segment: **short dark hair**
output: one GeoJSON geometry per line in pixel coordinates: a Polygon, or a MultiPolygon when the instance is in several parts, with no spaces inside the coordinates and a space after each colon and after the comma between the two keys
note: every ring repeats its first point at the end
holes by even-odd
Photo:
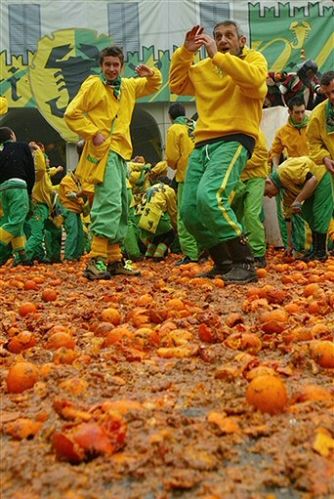
{"type": "Polygon", "coordinates": [[[185,116],[185,108],[181,103],[177,102],[170,104],[168,112],[170,116],[173,120],[180,116],[185,116]]]}
{"type": "Polygon", "coordinates": [[[124,62],[124,56],[123,52],[121,48],[116,46],[110,46],[112,47],[107,47],[102,50],[99,55],[99,62],[101,66],[103,62],[105,57],[110,56],[117,57],[120,59],[122,66],[124,62]]]}
{"type": "Polygon", "coordinates": [[[304,105],[305,107],[305,102],[303,96],[299,95],[292,97],[288,102],[288,107],[290,111],[293,111],[293,107],[295,106],[299,106],[304,105]]]}
{"type": "Polygon", "coordinates": [[[329,71],[325,73],[321,76],[320,83],[322,86],[328,86],[334,78],[334,71],[329,71]]]}
{"type": "Polygon", "coordinates": [[[12,134],[14,133],[12,129],[8,127],[0,127],[0,144],[1,144],[11,139],[12,138],[12,134]]]}
{"type": "Polygon", "coordinates": [[[239,38],[243,36],[244,36],[244,34],[238,23],[232,20],[226,20],[216,24],[213,29],[213,34],[215,37],[215,32],[218,27],[223,26],[227,26],[231,25],[235,27],[237,34],[239,38]]]}

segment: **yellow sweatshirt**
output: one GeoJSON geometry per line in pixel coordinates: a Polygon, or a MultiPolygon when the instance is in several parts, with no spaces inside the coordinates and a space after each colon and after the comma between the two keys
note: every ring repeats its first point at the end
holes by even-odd
{"type": "Polygon", "coordinates": [[[130,134],[130,124],[134,107],[137,99],[156,92],[161,86],[162,79],[160,71],[156,68],[152,68],[153,73],[152,77],[122,78],[120,100],[114,96],[112,88],[103,82],[99,76],[89,76],[82,85],[78,93],[67,107],[64,117],[68,127],[85,140],[85,145],[78,165],[76,169],[77,175],[89,183],[99,183],[103,182],[106,163],[109,150],[116,152],[125,160],[130,160],[132,153],[132,146],[130,134]],[[92,139],[98,132],[104,135],[107,139],[101,146],[94,146],[92,139]]]}
{"type": "Polygon", "coordinates": [[[266,81],[268,68],[266,60],[262,54],[245,46],[241,57],[237,57],[228,53],[224,54],[219,52],[212,58],[207,58],[193,65],[194,54],[188,51],[184,46],[174,52],[171,60],[169,80],[171,91],[178,95],[196,95],[196,105],[199,117],[196,124],[195,133],[195,144],[235,133],[248,135],[257,139],[259,127],[262,115],[262,107],[267,91],[266,81]]]}
{"type": "Polygon", "coordinates": [[[51,211],[52,209],[52,192],[54,189],[52,184],[47,170],[47,166],[45,156],[43,152],[39,149],[33,152],[34,159],[35,171],[35,183],[32,192],[32,198],[33,202],[37,203],[41,203],[47,205],[51,211]]]}
{"type": "Polygon", "coordinates": [[[280,156],[284,152],[288,158],[293,157],[305,156],[309,154],[309,146],[306,133],[306,127],[298,129],[294,127],[289,123],[281,127],[276,133],[271,149],[270,153],[271,157],[276,156],[280,156]]]}
{"type": "Polygon", "coordinates": [[[8,109],[8,102],[6,98],[7,97],[4,97],[0,96],[0,115],[3,115],[7,113],[8,109]]]}
{"type": "Polygon", "coordinates": [[[260,128],[258,139],[257,139],[253,153],[250,159],[248,160],[245,168],[241,175],[240,180],[244,181],[248,180],[252,178],[266,178],[269,173],[269,166],[268,162],[269,156],[269,152],[267,148],[266,138],[264,134],[260,128]]]}
{"type": "Polygon", "coordinates": [[[166,147],[166,159],[169,167],[176,170],[175,180],[178,182],[184,182],[186,171],[188,164],[189,157],[194,147],[194,141],[189,135],[189,127],[185,124],[174,123],[174,124],[170,126],[167,132],[166,147]]]}
{"type": "Polygon", "coordinates": [[[284,213],[286,217],[291,216],[290,207],[292,203],[300,192],[307,179],[306,178],[307,174],[310,173],[316,177],[319,183],[327,171],[324,166],[316,165],[309,157],[303,156],[304,157],[290,158],[285,161],[277,168],[276,172],[284,189],[283,198],[284,213]]]}
{"type": "Polygon", "coordinates": [[[334,133],[330,134],[327,133],[325,123],[325,110],[328,100],[325,100],[317,106],[314,109],[311,114],[309,124],[307,130],[307,134],[310,146],[310,156],[315,163],[323,165],[323,158],[329,157],[334,161],[334,133]]]}
{"type": "Polygon", "coordinates": [[[84,200],[80,197],[75,197],[75,195],[82,191],[82,187],[79,178],[72,172],[63,177],[59,185],[59,199],[61,203],[64,207],[70,211],[77,213],[81,213],[84,205],[84,200]]]}
{"type": "Polygon", "coordinates": [[[162,214],[167,212],[170,218],[173,227],[176,231],[177,225],[177,204],[175,191],[169,186],[160,182],[151,187],[148,192],[153,191],[153,195],[151,195],[150,199],[146,201],[140,212],[142,213],[141,217],[138,223],[140,227],[154,233],[162,214]],[[148,229],[151,225],[152,230],[148,229]]]}

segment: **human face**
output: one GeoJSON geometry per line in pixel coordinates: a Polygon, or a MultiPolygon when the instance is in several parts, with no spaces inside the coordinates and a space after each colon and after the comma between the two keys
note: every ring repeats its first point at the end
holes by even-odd
{"type": "Polygon", "coordinates": [[[233,55],[239,56],[246,42],[246,38],[238,35],[236,27],[233,25],[221,25],[215,28],[214,35],[214,39],[215,39],[218,51],[225,53],[229,53],[233,55]]]}
{"type": "Polygon", "coordinates": [[[321,88],[323,92],[329,100],[332,105],[334,105],[334,79],[326,86],[322,86],[321,88]]]}
{"type": "Polygon", "coordinates": [[[296,123],[301,123],[305,117],[305,105],[302,105],[298,106],[293,106],[293,109],[288,111],[291,117],[294,121],[296,123]]]}
{"type": "Polygon", "coordinates": [[[270,198],[274,197],[278,194],[279,190],[273,182],[269,179],[267,179],[265,183],[265,186],[264,195],[270,198]]]}
{"type": "Polygon", "coordinates": [[[110,81],[114,80],[119,76],[122,69],[122,65],[120,60],[118,57],[114,56],[105,56],[103,60],[101,65],[101,69],[105,77],[108,81],[110,81]]]}

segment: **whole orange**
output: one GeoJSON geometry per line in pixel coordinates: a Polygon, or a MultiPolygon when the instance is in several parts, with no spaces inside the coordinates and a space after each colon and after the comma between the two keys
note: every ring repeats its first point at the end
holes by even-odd
{"type": "Polygon", "coordinates": [[[285,385],[279,377],[271,375],[262,375],[254,378],[248,386],[246,393],[246,401],[260,411],[271,414],[275,414],[283,412],[288,402],[288,397],[285,385]]]}
{"type": "Polygon", "coordinates": [[[37,381],[39,376],[38,372],[38,368],[33,364],[28,362],[23,361],[15,364],[10,368],[7,377],[7,388],[9,393],[20,393],[34,386],[37,381]]]}

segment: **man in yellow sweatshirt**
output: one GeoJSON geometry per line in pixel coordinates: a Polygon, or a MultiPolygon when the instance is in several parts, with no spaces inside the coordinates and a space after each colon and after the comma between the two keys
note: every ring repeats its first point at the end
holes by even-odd
{"type": "MultiPolygon", "coordinates": [[[[270,176],[266,181],[265,190],[265,194],[269,197],[275,196],[283,189],[283,205],[285,218],[289,225],[292,213],[298,213],[302,215],[309,224],[312,231],[312,249],[304,259],[307,261],[315,259],[322,261],[327,260],[327,234],[332,219],[334,204],[333,189],[331,181],[331,175],[326,169],[324,165],[316,165],[310,158],[303,156],[304,157],[289,158],[278,167],[270,176]]],[[[289,239],[289,244],[292,245],[291,236],[291,228],[288,229],[289,239]]]]}
{"type": "Polygon", "coordinates": [[[260,128],[258,138],[252,156],[247,162],[246,166],[240,178],[241,185],[243,189],[242,193],[232,206],[236,213],[239,220],[242,224],[248,237],[249,243],[253,253],[256,267],[266,267],[266,261],[265,256],[266,250],[265,231],[262,219],[263,215],[263,206],[265,179],[269,173],[269,163],[268,165],[269,153],[264,134],[260,128]]]}
{"type": "Polygon", "coordinates": [[[64,219],[63,225],[66,233],[66,237],[64,249],[64,260],[71,261],[80,259],[84,251],[84,234],[81,216],[85,203],[87,199],[83,192],[80,180],[74,170],[63,177],[59,185],[59,200],[62,208],[61,212],[64,219]]]}
{"type": "Polygon", "coordinates": [[[320,81],[322,90],[327,97],[327,99],[314,108],[310,117],[310,121],[307,130],[307,134],[310,146],[310,158],[317,164],[324,165],[331,175],[332,180],[334,183],[334,71],[330,71],[323,74],[320,81]]]}
{"type": "Polygon", "coordinates": [[[26,246],[26,253],[28,258],[32,261],[37,260],[41,262],[45,262],[45,252],[43,247],[45,235],[45,229],[46,223],[53,208],[53,192],[54,188],[49,175],[46,157],[43,151],[36,142],[33,141],[28,144],[33,153],[35,169],[35,183],[32,192],[32,211],[28,223],[30,230],[30,234],[26,246]]]}
{"type": "Polygon", "coordinates": [[[172,57],[170,69],[170,87],[172,92],[178,95],[195,95],[198,116],[195,129],[195,148],[190,158],[184,188],[181,215],[187,228],[194,236],[201,247],[207,249],[215,264],[208,278],[221,273],[225,282],[234,282],[245,283],[257,280],[252,253],[243,235],[243,231],[230,204],[233,192],[247,161],[252,154],[257,137],[262,114],[262,108],[266,93],[267,63],[262,54],[246,47],[246,39],[235,22],[228,20],[215,25],[213,38],[203,32],[203,28],[195,25],[186,35],[184,45],[175,51],[172,57]],[[194,64],[195,53],[204,46],[209,57],[194,64]]]}
{"type": "MultiPolygon", "coordinates": [[[[270,152],[271,162],[274,171],[283,160],[292,157],[308,156],[309,152],[309,146],[306,131],[308,122],[308,118],[305,113],[306,109],[303,96],[296,96],[288,101],[288,112],[289,114],[288,123],[278,129],[275,135],[270,152]]],[[[291,218],[292,236],[294,249],[297,253],[302,253],[308,248],[307,237],[309,230],[307,224],[299,214],[294,213],[291,218]]],[[[286,226],[282,211],[282,192],[276,198],[277,213],[282,240],[285,247],[287,246],[287,237],[286,226]]]]}
{"type": "Polygon", "coordinates": [[[185,108],[181,103],[175,102],[170,105],[168,113],[172,124],[168,129],[166,140],[166,159],[169,167],[176,170],[175,178],[177,185],[177,199],[178,217],[177,221],[178,235],[181,250],[184,256],[176,265],[183,265],[194,261],[198,261],[199,251],[196,240],[189,232],[186,228],[181,217],[180,212],[182,201],[185,177],[189,159],[194,147],[194,133],[195,122],[185,116],[185,108]]]}
{"type": "Polygon", "coordinates": [[[154,184],[146,192],[144,197],[142,206],[137,208],[141,215],[138,222],[140,230],[140,236],[143,243],[146,247],[145,257],[158,261],[163,259],[167,254],[169,248],[175,237],[177,226],[177,214],[176,195],[174,189],[169,185],[170,181],[166,176],[160,175],[154,180],[154,184]]]}
{"type": "Polygon", "coordinates": [[[95,183],[94,198],[91,213],[91,231],[93,235],[89,262],[84,274],[89,279],[109,279],[111,275],[122,274],[132,275],[139,274],[123,267],[121,247],[127,232],[128,209],[126,175],[126,161],[132,157],[132,147],[130,135],[130,124],[136,99],[156,92],[161,86],[162,79],[160,70],[141,64],[134,69],[138,77],[128,78],[121,77],[124,60],[123,51],[117,47],[107,47],[100,52],[101,76],[89,76],[83,83],[79,91],[67,108],[65,115],[65,120],[69,127],[81,137],[85,139],[85,146],[76,171],[82,182],[95,183]]]}

